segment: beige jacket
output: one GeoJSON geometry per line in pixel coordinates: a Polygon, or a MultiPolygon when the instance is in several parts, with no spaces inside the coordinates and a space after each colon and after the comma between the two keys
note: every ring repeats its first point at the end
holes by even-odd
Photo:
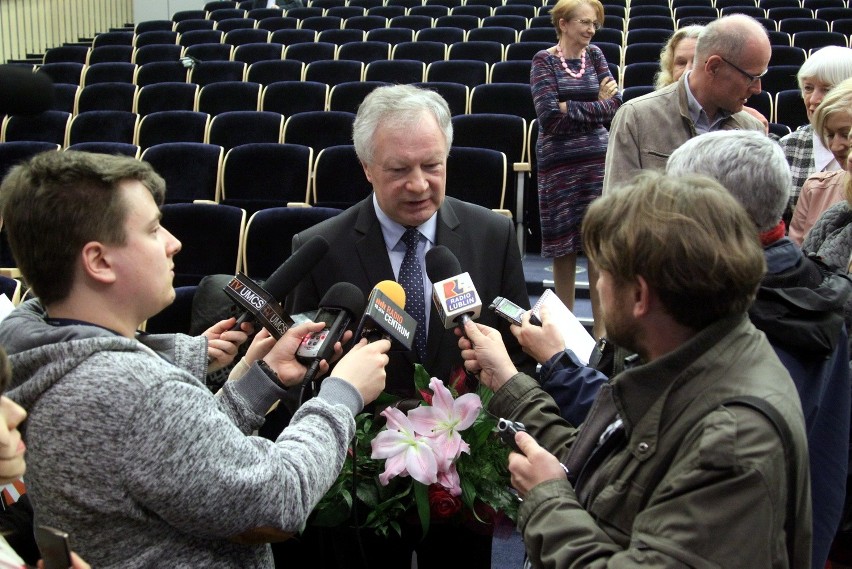
{"type": "MultiPolygon", "coordinates": [[[[685,84],[686,73],[678,82],[622,104],[612,121],[606,157],[603,190],[604,194],[614,186],[628,181],[637,171],[648,169],[663,170],[670,155],[674,150],[697,134],[689,112],[685,84]]],[[[734,130],[738,129],[764,131],[763,125],[756,119],[741,111],[726,119],[720,127],[724,130],[734,130]]]]}

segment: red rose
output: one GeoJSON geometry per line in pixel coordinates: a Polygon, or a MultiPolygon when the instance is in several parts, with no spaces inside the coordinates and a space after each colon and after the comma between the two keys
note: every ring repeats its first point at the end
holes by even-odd
{"type": "Polygon", "coordinates": [[[450,518],[461,510],[462,503],[459,498],[452,495],[444,488],[440,485],[434,484],[428,488],[428,496],[430,509],[434,517],[440,519],[450,518]]]}
{"type": "Polygon", "coordinates": [[[457,396],[459,396],[470,392],[466,383],[467,375],[463,366],[456,366],[451,370],[448,387],[455,392],[457,396]]]}

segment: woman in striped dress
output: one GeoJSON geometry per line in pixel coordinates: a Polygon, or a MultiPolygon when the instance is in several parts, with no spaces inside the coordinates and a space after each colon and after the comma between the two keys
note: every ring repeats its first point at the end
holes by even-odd
{"type": "MultiPolygon", "coordinates": [[[[605,17],[600,0],[559,0],[550,13],[558,38],[557,46],[538,52],[532,61],[531,86],[539,124],[539,135],[536,146],[538,162],[538,186],[542,234],[542,256],[554,258],[554,278],[557,296],[573,311],[577,253],[582,251],[581,223],[588,205],[601,194],[608,133],[603,124],[610,121],[621,103],[618,87],[599,48],[589,43],[605,17]]],[[[595,288],[597,272],[589,262],[589,279],[596,338],[603,334],[603,328],[597,313],[598,300],[595,288]]]]}

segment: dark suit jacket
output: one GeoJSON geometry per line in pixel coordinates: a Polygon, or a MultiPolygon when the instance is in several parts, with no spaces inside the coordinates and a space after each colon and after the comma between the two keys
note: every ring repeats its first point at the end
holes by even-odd
{"type": "MultiPolygon", "coordinates": [[[[480,206],[446,197],[438,212],[436,244],[448,247],[458,258],[462,270],[469,273],[484,305],[478,322],[500,329],[511,357],[520,368],[531,372],[535,363],[522,352],[507,323],[486,308],[496,296],[505,296],[524,308],[529,308],[529,297],[527,293],[519,249],[511,220],[480,206]]],[[[325,292],[336,282],[345,281],[356,284],[367,296],[376,284],[383,280],[395,279],[371,195],[342,213],[296,235],[293,239],[293,251],[315,235],[322,235],[330,245],[328,254],[288,297],[287,307],[290,314],[316,309],[325,292]]],[[[445,330],[431,301],[431,311],[426,360],[423,364],[430,374],[446,382],[453,367],[461,365],[462,361],[454,330],[445,330]]],[[[415,352],[392,353],[387,369],[387,392],[404,397],[414,397],[413,366],[417,357],[415,352]]]]}

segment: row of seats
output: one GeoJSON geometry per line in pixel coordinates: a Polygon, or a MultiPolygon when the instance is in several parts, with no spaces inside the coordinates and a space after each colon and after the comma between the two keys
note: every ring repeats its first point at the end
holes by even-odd
{"type": "MultiPolygon", "coordinates": [[[[170,196],[177,201],[204,199],[218,201],[223,197],[236,198],[229,187],[246,184],[250,191],[276,184],[282,177],[296,175],[295,159],[288,159],[284,147],[304,148],[301,157],[305,175],[301,184],[295,184],[295,193],[288,193],[284,202],[308,202],[313,204],[346,201],[329,197],[327,189],[323,199],[315,189],[313,199],[307,194],[314,156],[331,147],[350,146],[354,114],[342,112],[315,112],[293,115],[285,124],[282,117],[273,113],[236,112],[219,115],[211,120],[202,113],[173,111],[148,115],[137,128],[136,138],[118,137],[97,127],[96,120],[110,120],[115,124],[126,116],[113,113],[83,113],[70,123],[67,148],[123,154],[159,163],[157,159],[149,159],[149,151],[165,158],[171,155],[162,148],[168,148],[173,154],[171,171],[181,178],[170,184],[170,196]],[[245,149],[247,144],[262,149],[245,155],[256,166],[236,169],[234,180],[229,184],[227,176],[222,177],[224,193],[220,193],[218,165],[225,154],[236,148],[245,149]],[[202,147],[218,149],[214,154],[192,158],[202,147]],[[83,126],[90,126],[90,130],[81,132],[83,126]],[[242,129],[237,134],[228,131],[242,129]],[[78,123],[82,116],[86,123],[78,123]]],[[[501,196],[480,202],[494,209],[503,209],[503,189],[507,187],[514,198],[515,171],[526,171],[522,164],[529,160],[528,121],[515,115],[482,114],[454,116],[455,146],[485,148],[500,152],[508,162],[501,160],[498,165],[501,196]]],[[[31,143],[42,149],[59,148],[60,144],[46,136],[48,128],[25,135],[17,116],[6,120],[2,131],[7,138],[0,146],[8,152],[19,149],[10,156],[13,161],[20,158],[22,149],[31,143]]],[[[339,182],[351,187],[360,178],[359,198],[369,193],[369,187],[360,172],[360,166],[352,150],[347,156],[336,155],[330,162],[329,176],[338,182],[326,181],[319,185],[327,187],[339,182]]],[[[473,174],[461,173],[457,181],[480,175],[489,168],[469,167],[473,174]]]]}
{"type": "MultiPolygon", "coordinates": [[[[54,85],[57,93],[54,109],[65,113],[76,114],[92,111],[107,110],[132,112],[144,116],[156,112],[177,110],[198,111],[211,115],[238,110],[255,110],[275,112],[287,116],[302,112],[328,110],[355,112],[365,96],[377,86],[391,84],[387,81],[346,81],[336,84],[295,78],[288,81],[277,81],[266,86],[254,82],[230,81],[214,83],[201,87],[192,83],[166,82],[139,87],[128,83],[102,83],[80,87],[69,85],[54,85]]],[[[529,85],[525,82],[491,83],[502,87],[476,86],[472,89],[460,83],[438,81],[430,83],[414,82],[442,93],[450,106],[453,115],[488,112],[515,114],[530,119],[535,117],[529,85]],[[479,89],[473,97],[471,91],[479,89]],[[503,97],[495,101],[491,97],[503,97]]],[[[506,69],[497,63],[492,73],[512,73],[529,75],[529,65],[506,69]]]]}
{"type": "MultiPolygon", "coordinates": [[[[306,0],[306,6],[327,9],[343,5],[369,8],[386,5],[410,8],[420,6],[445,6],[451,8],[466,5],[483,5],[495,8],[504,5],[525,5],[538,6],[555,4],[556,0],[393,0],[335,0],[306,0]]],[[[764,8],[801,6],[813,9],[826,7],[847,6],[847,0],[630,0],[629,4],[633,7],[654,6],[669,6],[673,8],[691,5],[707,5],[721,7],[736,5],[757,5],[764,8]]],[[[221,9],[237,8],[245,10],[252,10],[252,3],[247,1],[239,2],[218,1],[205,3],[204,12],[210,12],[221,9]]],[[[614,5],[627,6],[629,0],[602,0],[603,5],[614,5]]]]}
{"type": "MultiPolygon", "coordinates": [[[[209,84],[203,87],[191,83],[165,82],[141,87],[126,83],[102,83],[81,87],[71,86],[68,94],[57,99],[56,109],[71,114],[103,110],[132,112],[144,116],[163,111],[197,111],[212,116],[231,111],[269,111],[288,116],[303,112],[325,110],[355,112],[365,96],[377,86],[392,84],[385,81],[346,81],[333,85],[319,81],[293,79],[289,81],[278,81],[265,86],[255,82],[228,81],[209,84]]],[[[529,64],[524,62],[502,62],[491,67],[492,78],[515,79],[508,83],[493,83],[476,86],[471,90],[468,86],[450,82],[419,83],[441,92],[448,101],[453,115],[489,112],[518,115],[530,120],[536,116],[528,84],[520,81],[529,74],[529,64]]],[[[795,76],[798,66],[772,67],[765,80],[765,90],[752,97],[751,105],[759,109],[772,122],[779,122],[795,128],[808,122],[795,76]]],[[[621,78],[624,82],[623,96],[626,101],[654,90],[651,83],[657,70],[655,63],[639,63],[626,66],[621,78]]],[[[63,92],[65,86],[57,85],[57,92],[63,92]]],[[[320,62],[311,65],[326,66],[320,62]]]]}
{"type": "MultiPolygon", "coordinates": [[[[185,47],[170,44],[147,46],[135,49],[128,46],[106,46],[92,49],[85,55],[85,62],[67,61],[84,67],[68,66],[70,82],[87,83],[82,71],[91,66],[106,63],[119,63],[139,65],[165,61],[174,62],[188,56],[200,61],[238,61],[249,65],[262,61],[287,59],[305,62],[334,59],[360,61],[364,63],[390,59],[410,59],[429,63],[436,60],[455,59],[476,59],[492,63],[500,61],[530,61],[537,52],[554,44],[553,30],[527,30],[546,33],[527,34],[523,41],[508,41],[515,39],[514,31],[507,29],[507,36],[501,42],[499,34],[474,34],[474,32],[502,32],[500,28],[483,28],[469,32],[456,28],[431,28],[416,35],[415,40],[396,43],[366,39],[366,33],[354,31],[357,37],[351,41],[333,37],[324,39],[341,41],[323,41],[324,31],[317,41],[282,43],[252,43],[235,46],[219,43],[203,43],[185,47]],[[79,79],[76,70],[80,71],[79,79]]],[[[648,34],[656,30],[637,30],[625,48],[618,42],[606,42],[607,33],[592,42],[603,50],[608,62],[620,65],[645,61],[656,62],[669,34],[648,34]]],[[[812,50],[823,48],[822,32],[804,32],[788,38],[797,45],[773,45],[771,64],[802,64],[812,50]]],[[[353,30],[336,30],[343,33],[353,30]]],[[[838,45],[846,41],[844,36],[838,45]]]]}
{"type": "MultiPolygon", "coordinates": [[[[130,83],[105,82],[83,87],[56,83],[54,109],[73,114],[98,110],[111,110],[131,112],[144,116],[154,112],[173,110],[198,110],[214,115],[231,110],[257,110],[274,112],[287,116],[306,111],[319,110],[340,110],[356,112],[357,107],[369,91],[381,84],[404,83],[430,88],[442,94],[449,104],[452,114],[482,113],[487,112],[514,114],[530,119],[536,117],[529,84],[521,81],[523,74],[529,75],[529,66],[523,62],[507,62],[490,67],[481,62],[437,62],[430,65],[465,63],[461,66],[451,65],[447,68],[434,67],[425,75],[432,81],[422,82],[424,64],[419,62],[389,61],[369,64],[371,68],[385,64],[392,67],[385,75],[376,75],[387,81],[372,80],[373,75],[367,74],[367,80],[362,81],[360,73],[351,81],[334,82],[303,80],[295,73],[290,80],[272,82],[265,86],[260,83],[236,80],[215,82],[201,87],[197,84],[165,81],[140,87],[130,83]],[[485,83],[469,86],[459,82],[473,78],[460,76],[465,72],[472,73],[483,80],[490,74],[507,79],[513,73],[517,82],[485,83]]],[[[309,74],[308,78],[325,79],[320,71],[335,71],[337,62],[316,62],[317,75],[309,74]]]]}
{"type": "MultiPolygon", "coordinates": [[[[209,232],[228,233],[233,222],[216,223],[210,216],[236,217],[239,226],[244,226],[246,214],[274,207],[290,207],[314,210],[306,204],[312,190],[315,197],[313,202],[317,209],[328,207],[344,208],[368,196],[371,190],[351,145],[334,146],[324,149],[313,161],[313,151],[308,147],[291,144],[251,144],[235,147],[223,156],[223,149],[215,144],[168,143],[149,148],[141,155],[166,179],[167,189],[162,224],[184,241],[184,250],[175,260],[176,286],[195,284],[205,274],[234,273],[241,265],[241,256],[227,254],[236,251],[240,239],[233,240],[232,247],[222,246],[221,236],[198,241],[181,234],[180,227],[166,212],[177,209],[197,211],[194,225],[209,232]],[[201,192],[201,187],[215,186],[217,203],[201,192]],[[202,254],[193,255],[190,243],[197,243],[202,254]],[[204,264],[202,271],[189,268],[187,263],[204,264]]],[[[506,156],[499,151],[453,145],[448,160],[447,194],[502,211],[505,189],[506,156]]],[[[46,143],[0,143],[0,158],[17,151],[19,161],[24,152],[58,151],[46,143]]],[[[247,273],[268,276],[267,271],[249,268],[247,273]]],[[[269,243],[286,243],[279,238],[269,243]]],[[[269,265],[276,267],[281,261],[269,265]]]]}
{"type": "MultiPolygon", "coordinates": [[[[529,61],[497,63],[493,66],[482,60],[465,59],[457,60],[438,60],[427,64],[417,60],[378,60],[365,65],[361,62],[350,60],[318,60],[305,65],[300,61],[277,60],[258,62],[249,67],[244,62],[222,61],[202,62],[189,71],[179,62],[154,62],[137,67],[133,64],[107,63],[93,65],[80,85],[84,87],[100,83],[125,83],[143,87],[159,83],[190,83],[203,87],[210,84],[228,81],[247,81],[267,86],[277,81],[305,79],[324,82],[331,85],[351,81],[384,81],[394,83],[451,82],[464,84],[471,88],[491,82],[495,65],[497,70],[497,82],[528,83],[528,73],[523,78],[521,71],[528,68],[529,61]]],[[[37,72],[48,74],[56,84],[77,85],[76,79],[83,68],[67,68],[81,64],[54,64],[42,65],[37,72]]],[[[612,64],[615,78],[619,75],[618,65],[612,64]]]]}
{"type": "MultiPolygon", "coordinates": [[[[327,18],[328,26],[342,27],[338,20],[364,16],[379,16],[390,19],[399,17],[412,16],[419,18],[437,18],[454,15],[471,16],[482,18],[494,16],[520,16],[526,18],[548,17],[552,5],[531,4],[499,5],[495,6],[466,4],[461,6],[419,5],[408,7],[397,5],[384,5],[367,8],[357,6],[301,7],[288,10],[258,9],[247,11],[236,9],[226,9],[209,12],[197,11],[178,12],[172,19],[172,29],[179,31],[190,29],[215,29],[228,30],[249,27],[257,27],[257,23],[269,19],[284,17],[300,20],[327,18]]],[[[721,11],[732,8],[744,8],[756,17],[767,17],[776,20],[792,17],[824,19],[828,21],[843,18],[849,18],[847,5],[841,1],[814,3],[804,6],[796,2],[781,6],[768,6],[739,0],[734,2],[700,2],[674,6],[667,3],[644,5],[608,4],[606,13],[622,17],[664,16],[677,18],[679,9],[684,15],[696,8],[694,15],[714,15],[705,8],[713,8],[717,17],[721,11]]],[[[143,29],[155,27],[165,30],[166,24],[148,24],[143,29]]]]}

